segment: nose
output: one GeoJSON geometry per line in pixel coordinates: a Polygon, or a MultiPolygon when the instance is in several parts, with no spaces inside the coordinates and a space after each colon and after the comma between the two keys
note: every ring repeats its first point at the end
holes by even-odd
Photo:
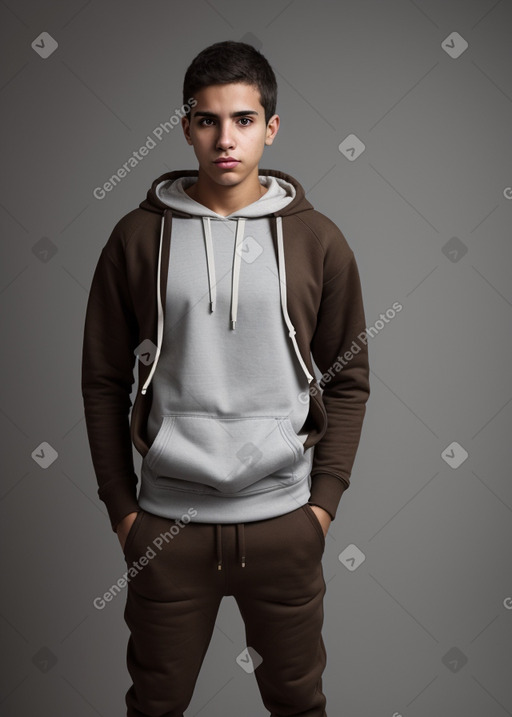
{"type": "Polygon", "coordinates": [[[219,132],[217,140],[217,148],[224,150],[234,147],[234,142],[233,137],[231,131],[231,126],[230,122],[224,122],[219,125],[219,132]]]}

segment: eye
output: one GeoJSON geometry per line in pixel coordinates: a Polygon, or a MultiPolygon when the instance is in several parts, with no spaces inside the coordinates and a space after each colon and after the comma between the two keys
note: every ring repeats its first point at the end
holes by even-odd
{"type": "Polygon", "coordinates": [[[244,124],[241,126],[249,126],[253,121],[248,117],[241,117],[240,120],[240,122],[244,122],[244,124]],[[247,123],[246,125],[245,123],[246,121],[247,123]]]}
{"type": "Polygon", "coordinates": [[[210,125],[205,125],[206,122],[213,122],[213,119],[211,118],[206,117],[201,119],[200,119],[198,124],[200,125],[198,126],[212,126],[210,125]]]}

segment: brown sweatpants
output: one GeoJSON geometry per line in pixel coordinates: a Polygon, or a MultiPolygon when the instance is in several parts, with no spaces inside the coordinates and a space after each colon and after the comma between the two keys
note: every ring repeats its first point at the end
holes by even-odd
{"type": "Polygon", "coordinates": [[[326,588],[321,561],[325,546],[323,530],[310,505],[306,504],[289,513],[273,518],[240,524],[188,523],[179,527],[176,522],[141,510],[130,530],[124,549],[126,564],[132,568],[124,616],[130,632],[127,653],[127,667],[133,682],[126,694],[127,717],[182,717],[191,700],[198,675],[212,635],[222,596],[234,596],[245,625],[247,651],[238,662],[252,664],[263,703],[273,717],[326,717],[326,699],[322,691],[322,674],[326,664],[326,653],[321,633],[323,621],[323,600],[326,588]]]}

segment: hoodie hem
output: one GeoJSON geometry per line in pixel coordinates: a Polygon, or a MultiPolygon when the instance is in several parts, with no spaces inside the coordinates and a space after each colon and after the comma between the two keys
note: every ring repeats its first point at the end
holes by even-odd
{"type": "Polygon", "coordinates": [[[143,481],[138,500],[139,506],[148,512],[169,519],[177,520],[192,507],[198,512],[191,522],[222,523],[236,523],[249,522],[271,518],[290,512],[307,503],[310,497],[310,482],[309,473],[300,480],[290,485],[279,486],[266,493],[257,493],[246,495],[224,494],[219,495],[202,493],[198,494],[165,488],[165,500],[162,500],[162,490],[143,481]]]}

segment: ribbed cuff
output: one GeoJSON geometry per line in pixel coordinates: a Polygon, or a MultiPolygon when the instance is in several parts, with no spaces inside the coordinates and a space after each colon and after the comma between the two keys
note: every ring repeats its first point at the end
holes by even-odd
{"type": "Polygon", "coordinates": [[[99,498],[105,503],[111,524],[112,529],[115,533],[118,524],[124,517],[130,513],[140,511],[140,507],[136,499],[136,495],[124,481],[110,485],[108,491],[103,491],[99,498]]]}
{"type": "Polygon", "coordinates": [[[312,476],[311,485],[311,493],[308,503],[319,506],[328,512],[334,521],[341,497],[343,493],[348,487],[343,481],[330,474],[324,473],[319,473],[312,476]]]}

